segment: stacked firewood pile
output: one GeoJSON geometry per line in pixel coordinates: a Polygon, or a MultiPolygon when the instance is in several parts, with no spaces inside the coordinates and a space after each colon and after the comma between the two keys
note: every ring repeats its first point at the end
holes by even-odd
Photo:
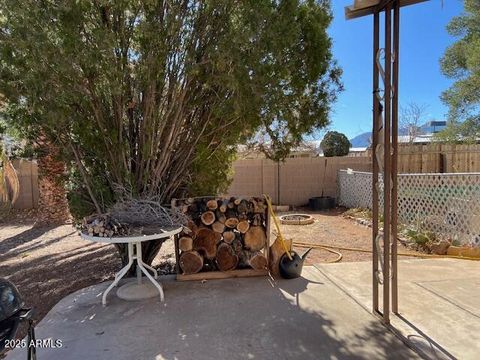
{"type": "Polygon", "coordinates": [[[148,235],[160,234],[166,231],[170,231],[186,224],[187,220],[187,216],[176,209],[164,208],[159,202],[154,199],[136,199],[131,197],[127,197],[119,201],[109,209],[109,212],[104,214],[97,214],[84,218],[82,223],[81,230],[86,235],[102,237],[122,237],[148,235]]]}
{"type": "Polygon", "coordinates": [[[223,199],[203,197],[175,200],[172,205],[188,216],[190,220],[178,241],[178,247],[180,252],[179,263],[181,269],[185,275],[197,273],[201,271],[226,271],[245,268],[252,268],[256,270],[262,270],[267,268],[267,259],[263,251],[267,246],[266,222],[267,206],[263,198],[233,198],[223,199]]]}
{"type": "Polygon", "coordinates": [[[84,218],[82,224],[82,232],[87,235],[93,236],[104,237],[121,237],[130,235],[130,228],[126,223],[121,223],[108,214],[102,214],[100,215],[95,215],[88,217],[84,218]]]}

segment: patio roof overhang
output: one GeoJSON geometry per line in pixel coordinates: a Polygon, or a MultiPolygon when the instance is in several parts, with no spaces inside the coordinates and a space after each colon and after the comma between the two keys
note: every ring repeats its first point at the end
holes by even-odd
{"type": "MultiPolygon", "coordinates": [[[[345,16],[347,20],[349,20],[373,14],[383,9],[387,4],[392,2],[394,0],[355,0],[354,4],[345,7],[345,16]]],[[[400,0],[400,7],[408,6],[427,1],[430,0],[400,0]]]]}

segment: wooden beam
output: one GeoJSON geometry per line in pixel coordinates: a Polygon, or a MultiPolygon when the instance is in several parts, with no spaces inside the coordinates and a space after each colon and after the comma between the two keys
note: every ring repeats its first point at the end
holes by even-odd
{"type": "Polygon", "coordinates": [[[186,275],[177,273],[176,278],[177,281],[198,281],[219,279],[236,278],[264,276],[268,275],[268,270],[241,269],[235,269],[237,270],[232,270],[223,272],[219,271],[201,272],[193,274],[186,275]]]}
{"type": "MultiPolygon", "coordinates": [[[[382,11],[387,4],[394,0],[381,0],[377,5],[359,9],[355,9],[353,5],[345,7],[345,19],[349,20],[357,18],[374,14],[377,11],[382,11]]],[[[400,7],[408,6],[427,1],[431,0],[400,0],[400,7]]]]}

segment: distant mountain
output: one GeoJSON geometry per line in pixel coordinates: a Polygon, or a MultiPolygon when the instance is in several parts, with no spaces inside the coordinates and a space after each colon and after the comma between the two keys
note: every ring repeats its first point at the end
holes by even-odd
{"type": "MultiPolygon", "coordinates": [[[[366,132],[356,136],[350,140],[352,147],[368,147],[370,143],[371,136],[371,132],[366,132]]],[[[430,121],[420,126],[420,130],[421,134],[430,134],[442,129],[445,123],[443,122],[436,122],[438,123],[443,123],[439,125],[437,124],[434,129],[431,121],[430,121]]],[[[399,135],[401,136],[408,135],[408,128],[399,128],[399,135]]]]}
{"type": "Polygon", "coordinates": [[[370,145],[371,132],[365,132],[351,139],[350,140],[352,147],[356,148],[359,147],[368,147],[369,143],[370,145]]]}

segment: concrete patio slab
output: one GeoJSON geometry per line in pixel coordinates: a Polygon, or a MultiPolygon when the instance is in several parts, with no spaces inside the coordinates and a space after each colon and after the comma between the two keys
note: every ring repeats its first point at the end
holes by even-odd
{"type": "MultiPolygon", "coordinates": [[[[429,259],[425,260],[405,260],[399,261],[399,306],[400,316],[392,316],[391,320],[393,328],[415,345],[424,355],[434,359],[478,359],[480,352],[480,311],[478,300],[480,296],[480,262],[451,259],[429,259]]],[[[371,263],[340,263],[315,265],[331,282],[335,284],[368,310],[372,310],[372,274],[371,263]]]]}
{"type": "MultiPolygon", "coordinates": [[[[90,359],[159,359],[196,360],[209,359],[313,359],[415,359],[419,356],[384,327],[378,320],[339,289],[315,268],[310,266],[304,268],[304,278],[274,282],[269,277],[217,280],[203,282],[164,282],[166,301],[162,303],[155,299],[132,302],[123,301],[113,295],[109,296],[109,304],[103,308],[101,304],[101,293],[109,283],[104,283],[81,290],[65,298],[52,309],[37,327],[37,338],[44,339],[49,338],[62,340],[62,348],[38,348],[38,360],[90,359]]],[[[25,359],[25,349],[16,349],[7,355],[8,360],[25,359]]]]}

